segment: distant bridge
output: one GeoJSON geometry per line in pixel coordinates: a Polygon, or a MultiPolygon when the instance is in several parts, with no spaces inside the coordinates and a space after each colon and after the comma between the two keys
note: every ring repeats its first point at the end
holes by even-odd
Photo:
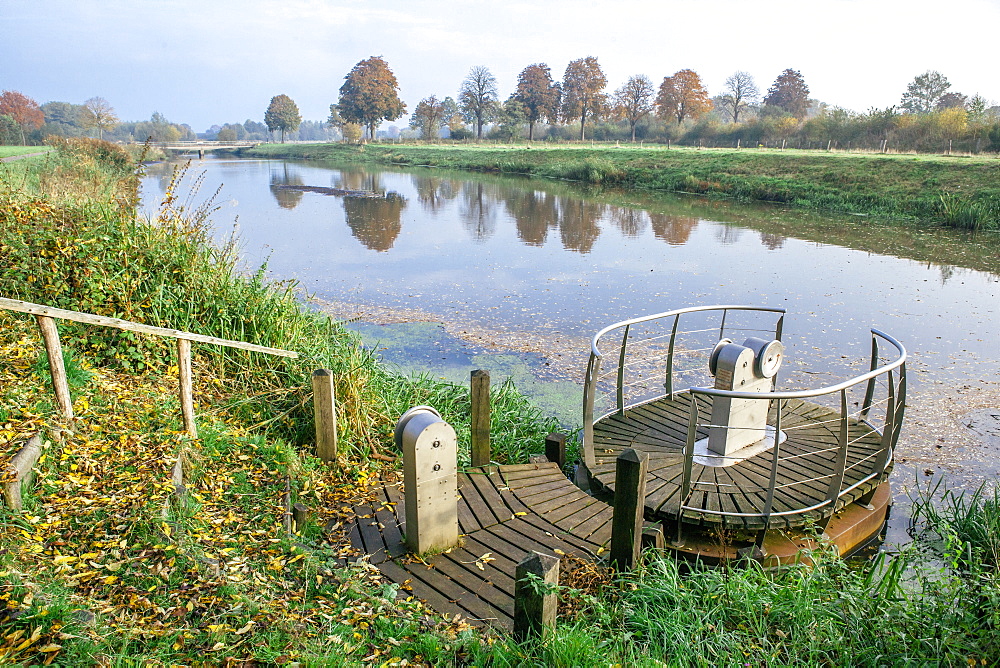
{"type": "Polygon", "coordinates": [[[188,152],[197,152],[200,157],[204,157],[205,152],[221,149],[232,149],[257,146],[265,142],[256,140],[234,141],[209,141],[183,141],[156,143],[155,146],[164,150],[188,152]]]}

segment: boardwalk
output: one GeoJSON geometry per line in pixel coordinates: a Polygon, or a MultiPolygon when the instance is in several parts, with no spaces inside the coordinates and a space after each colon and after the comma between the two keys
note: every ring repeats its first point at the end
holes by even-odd
{"type": "Polygon", "coordinates": [[[463,537],[460,547],[420,560],[407,553],[402,536],[405,531],[405,514],[400,484],[387,484],[380,489],[376,505],[355,507],[349,535],[353,546],[367,555],[386,577],[442,613],[459,614],[474,622],[510,629],[513,615],[513,576],[516,564],[532,550],[560,557],[569,556],[593,560],[606,551],[611,532],[612,509],[574,486],[554,463],[471,468],[459,474],[459,525],[463,537]]]}

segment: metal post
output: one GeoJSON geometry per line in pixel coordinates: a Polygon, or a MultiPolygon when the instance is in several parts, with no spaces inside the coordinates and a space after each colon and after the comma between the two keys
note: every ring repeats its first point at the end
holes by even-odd
{"type": "Polygon", "coordinates": [[[406,544],[414,553],[421,554],[436,550],[445,550],[457,544],[459,535],[457,512],[458,501],[457,480],[457,441],[454,429],[431,407],[419,406],[409,410],[398,421],[395,432],[396,445],[403,452],[404,486],[404,500],[406,523],[406,544]]]}

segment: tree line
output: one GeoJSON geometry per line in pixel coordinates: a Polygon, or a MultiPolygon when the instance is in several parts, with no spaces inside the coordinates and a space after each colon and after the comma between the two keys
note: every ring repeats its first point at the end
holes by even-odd
{"type": "MultiPolygon", "coordinates": [[[[596,57],[589,56],[571,61],[558,81],[546,63],[531,63],[519,73],[515,89],[502,101],[497,80],[486,66],[474,66],[460,83],[456,97],[431,95],[420,100],[408,118],[408,128],[389,127],[388,135],[428,139],[567,140],[636,141],[712,146],[779,146],[929,151],[1000,151],[1000,109],[977,94],[969,96],[953,90],[945,75],[931,69],[910,81],[897,105],[860,113],[813,99],[800,71],[790,68],[783,70],[763,95],[753,76],[745,71],[733,72],[717,95],[712,97],[695,70],[681,69],[656,84],[644,74],[635,74],[613,92],[596,57]]],[[[377,55],[358,62],[346,76],[326,121],[303,121],[296,103],[286,94],[273,96],[262,119],[214,126],[201,136],[222,141],[292,139],[328,141],[339,137],[351,142],[378,137],[380,123],[402,119],[408,110],[399,97],[399,83],[386,61],[377,55]]],[[[156,111],[148,121],[121,122],[108,102],[98,96],[80,104],[51,102],[41,105],[16,90],[0,92],[0,143],[39,143],[47,136],[96,136],[113,140],[167,142],[197,138],[190,126],[170,122],[156,111]]]]}
{"type": "MultiPolygon", "coordinates": [[[[590,56],[571,61],[558,81],[546,63],[531,63],[519,73],[515,90],[501,102],[497,79],[486,66],[473,66],[459,86],[457,97],[431,95],[420,100],[408,119],[411,134],[427,140],[487,138],[509,141],[516,139],[630,141],[672,142],[713,146],[791,145],[809,147],[915,150],[1000,150],[1000,109],[977,94],[970,97],[954,91],[944,75],[934,70],[915,76],[896,105],[861,113],[814,100],[802,73],[789,67],[779,74],[764,94],[749,72],[734,71],[718,94],[712,97],[695,70],[683,69],[663,78],[658,86],[644,74],[634,75],[612,92],[597,58],[590,56]]],[[[374,137],[381,121],[396,121],[406,114],[406,107],[399,98],[399,84],[384,58],[373,56],[358,63],[346,76],[327,122],[351,142],[374,137]]]]}

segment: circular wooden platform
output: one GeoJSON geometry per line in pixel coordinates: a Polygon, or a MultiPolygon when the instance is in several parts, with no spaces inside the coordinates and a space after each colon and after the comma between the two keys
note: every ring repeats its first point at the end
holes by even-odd
{"type": "MultiPolygon", "coordinates": [[[[687,434],[691,394],[683,393],[670,400],[667,396],[603,418],[594,424],[594,452],[596,465],[589,472],[594,490],[613,494],[617,455],[629,447],[649,454],[646,488],[646,517],[706,526],[754,530],[765,528],[764,517],[773,453],[767,450],[728,467],[692,463],[691,490],[681,511],[684,464],[682,449],[687,434]]],[[[783,514],[819,504],[826,499],[836,471],[841,418],[839,412],[801,400],[787,400],[783,403],[781,430],[787,438],[780,444],[780,461],[769,527],[795,528],[829,516],[875,489],[888,476],[888,469],[844,495],[833,505],[814,511],[783,514]]],[[[883,444],[880,434],[864,423],[850,422],[848,430],[849,450],[841,490],[851,487],[870,474],[883,444]]],[[[698,397],[699,425],[710,423],[711,406],[709,398],[698,397]]],[[[699,428],[696,439],[708,437],[708,426],[699,428]]],[[[773,409],[769,424],[773,424],[773,409]]]]}

